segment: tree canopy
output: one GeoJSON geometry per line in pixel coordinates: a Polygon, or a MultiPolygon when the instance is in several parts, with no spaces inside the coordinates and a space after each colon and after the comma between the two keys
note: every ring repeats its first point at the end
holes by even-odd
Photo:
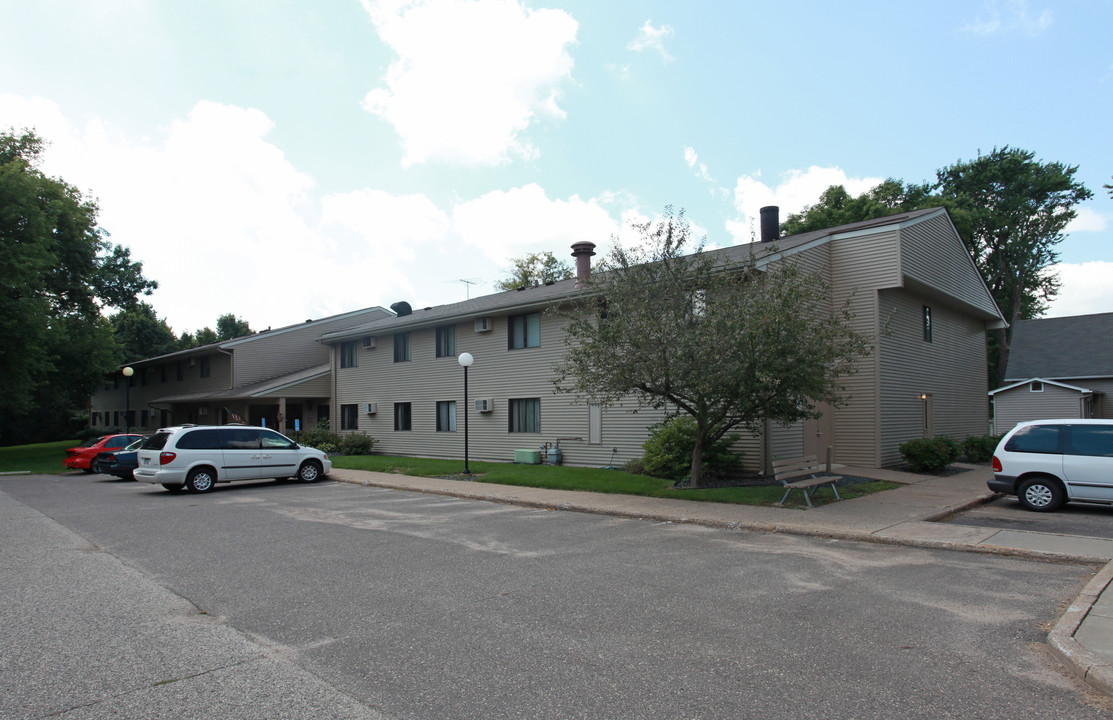
{"type": "Polygon", "coordinates": [[[608,403],[632,394],[643,407],[664,408],[669,414],[691,416],[696,423],[696,442],[692,458],[691,481],[698,486],[703,476],[702,454],[732,429],[740,426],[757,433],[767,420],[783,424],[818,415],[817,402],[842,403],[840,378],[851,372],[874,340],[852,330],[848,310],[830,312],[824,282],[788,261],[760,269],[754,257],[733,264],[703,252],[702,243],[693,243],[684,214],[668,211],[660,221],[637,226],[643,245],[628,250],[616,243],[583,297],[561,312],[566,315],[566,353],[554,370],[556,391],[582,394],[594,402],[608,403]]]}
{"type": "Polygon", "coordinates": [[[4,392],[0,394],[0,442],[7,444],[68,434],[73,420],[73,409],[85,406],[92,390],[117,361],[111,325],[102,315],[104,309],[132,307],[140,294],[149,294],[158,284],[143,277],[141,264],[132,260],[128,248],[111,244],[97,223],[98,205],[61,179],[48,177],[38,168],[45,144],[33,131],[0,131],[0,243],[5,261],[0,264],[0,377],[4,377],[4,392]]]}
{"type": "Polygon", "coordinates": [[[1005,373],[1014,322],[1040,316],[1059,289],[1058,276],[1046,270],[1058,260],[1057,247],[1069,222],[1076,216],[1075,206],[1093,195],[1075,176],[1078,167],[1036,160],[1033,152],[1006,146],[968,161],[960,161],[937,171],[934,184],[907,185],[893,178],[857,197],[851,197],[843,186],[831,186],[822,194],[819,202],[788,218],[781,228],[790,234],[864,220],[915,209],[946,207],[958,232],[1010,327],[992,331],[988,336],[988,376],[991,387],[999,386],[1005,373]]]}
{"type": "Polygon", "coordinates": [[[521,257],[513,259],[510,274],[496,283],[496,288],[501,291],[508,291],[537,284],[541,284],[570,278],[574,276],[573,269],[569,263],[557,259],[551,252],[546,251],[538,253],[531,253],[521,257]]]}

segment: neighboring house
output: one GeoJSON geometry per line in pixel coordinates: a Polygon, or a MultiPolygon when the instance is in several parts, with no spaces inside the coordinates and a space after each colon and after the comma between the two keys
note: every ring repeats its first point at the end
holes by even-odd
{"type": "MultiPolygon", "coordinates": [[[[470,458],[509,462],[517,451],[559,442],[567,465],[614,466],[641,455],[648,427],[663,418],[662,412],[640,408],[633,398],[608,406],[589,404],[582,398],[553,392],[552,367],[564,352],[563,320],[544,310],[589,290],[591,243],[575,243],[578,278],[410,312],[405,302],[396,316],[328,333],[321,340],[332,347],[333,405],[339,408],[334,430],[368,432],[383,453],[449,458],[463,456],[463,411],[468,411],[470,458]],[[469,407],[463,408],[463,372],[456,355],[466,351],[476,358],[469,372],[469,407]]],[[[830,445],[836,462],[877,467],[899,464],[898,444],[911,438],[939,434],[957,438],[985,434],[987,428],[985,331],[1006,324],[944,209],[936,208],[713,251],[738,260],[754,252],[760,267],[789,258],[820,274],[831,289],[831,309],[850,303],[856,328],[878,339],[873,352],[859,363],[859,373],[844,379],[849,401],[841,408],[827,408],[822,420],[767,430],[766,437],[743,440],[744,464],[755,470],[766,469],[772,458],[814,453],[822,457],[830,445]]],[[[763,227],[776,227],[775,207],[763,209],[763,227]]]]}
{"type": "Polygon", "coordinates": [[[95,427],[112,427],[148,430],[180,423],[223,424],[235,419],[291,432],[298,426],[305,430],[330,417],[331,377],[328,348],[318,343],[321,334],[392,315],[384,308],[374,307],[256,334],[128,363],[134,372],[129,381],[120,370],[92,397],[90,422],[95,427]],[[129,406],[132,414],[130,423],[125,412],[129,406]]]}
{"type": "Polygon", "coordinates": [[[994,409],[994,430],[1002,434],[1022,421],[1052,418],[1113,418],[1113,406],[1104,401],[1107,394],[1113,392],[1113,355],[1109,348],[1109,340],[1113,335],[1113,313],[1098,314],[1018,321],[1013,328],[1010,352],[1004,379],[1005,385],[990,392],[994,409]]]}

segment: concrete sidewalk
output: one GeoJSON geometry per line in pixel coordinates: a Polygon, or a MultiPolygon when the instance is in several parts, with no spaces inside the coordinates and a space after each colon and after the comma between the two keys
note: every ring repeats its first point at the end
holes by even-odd
{"type": "Polygon", "coordinates": [[[968,526],[937,522],[995,497],[985,484],[993,472],[986,466],[955,464],[956,473],[939,477],[872,468],[838,467],[840,474],[899,482],[897,489],[807,509],[799,509],[690,501],[513,486],[342,469],[334,469],[329,478],[358,484],[526,506],[765,532],[777,532],[852,540],[1012,555],[1057,561],[1106,564],[1049,633],[1048,644],[1063,662],[1093,686],[1113,696],[1113,591],[1103,594],[1113,575],[1113,540],[1065,535],[968,526]]]}

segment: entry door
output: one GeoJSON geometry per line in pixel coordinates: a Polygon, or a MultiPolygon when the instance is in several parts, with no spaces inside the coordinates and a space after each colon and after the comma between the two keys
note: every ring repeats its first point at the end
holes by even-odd
{"type": "Polygon", "coordinates": [[[818,409],[824,414],[818,419],[809,419],[804,422],[804,455],[814,455],[821,463],[826,460],[827,447],[833,445],[834,441],[833,432],[833,414],[831,406],[825,403],[820,403],[818,409]]]}

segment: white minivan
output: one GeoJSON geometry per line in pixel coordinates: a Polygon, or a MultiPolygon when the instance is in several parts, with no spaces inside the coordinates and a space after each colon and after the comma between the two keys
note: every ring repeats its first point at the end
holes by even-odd
{"type": "Polygon", "coordinates": [[[142,444],[137,454],[138,465],[133,474],[136,480],[159,484],[171,492],[186,489],[196,493],[208,492],[219,482],[295,477],[305,482],[313,482],[332,471],[332,464],[325,453],[317,449],[303,446],[269,428],[238,425],[220,426],[184,425],[159,429],[142,444]]]}
{"type": "Polygon", "coordinates": [[[987,483],[991,490],[1016,495],[1023,506],[1032,511],[1051,512],[1066,502],[1079,501],[1113,504],[1113,419],[1055,419],[1022,422],[1006,434],[999,443],[993,458],[994,478],[987,483]]]}

